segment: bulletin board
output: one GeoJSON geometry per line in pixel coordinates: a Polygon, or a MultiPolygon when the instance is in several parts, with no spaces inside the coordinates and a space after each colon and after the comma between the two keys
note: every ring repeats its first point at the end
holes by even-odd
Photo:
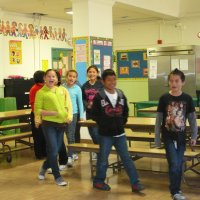
{"type": "Polygon", "coordinates": [[[118,78],[124,79],[128,79],[137,78],[135,79],[142,78],[148,78],[147,58],[147,50],[145,49],[139,49],[137,50],[128,50],[116,51],[117,59],[117,74],[118,78]]]}
{"type": "Polygon", "coordinates": [[[67,71],[68,70],[72,68],[72,59],[73,53],[72,49],[62,48],[52,48],[51,53],[52,51],[52,68],[58,70],[60,72],[61,76],[65,76],[67,71]]]}
{"type": "Polygon", "coordinates": [[[112,64],[113,60],[112,56],[113,52],[113,40],[109,38],[94,37],[90,37],[90,46],[91,54],[90,52],[91,58],[91,62],[92,66],[93,64],[97,66],[100,72],[101,74],[103,70],[112,68],[112,64]]]}
{"type": "Polygon", "coordinates": [[[81,85],[86,82],[87,78],[87,74],[88,60],[89,62],[88,55],[89,51],[88,46],[88,37],[75,37],[77,38],[73,38],[73,65],[76,70],[78,74],[78,81],[79,81],[81,85]]]}

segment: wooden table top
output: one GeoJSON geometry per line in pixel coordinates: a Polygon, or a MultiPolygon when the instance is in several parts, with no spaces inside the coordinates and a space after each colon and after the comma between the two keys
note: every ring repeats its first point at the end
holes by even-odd
{"type": "MultiPolygon", "coordinates": [[[[125,128],[138,129],[136,128],[143,129],[149,129],[147,130],[151,129],[154,130],[155,126],[155,124],[156,118],[137,117],[130,117],[129,116],[128,121],[125,126],[125,128]]],[[[79,122],[81,126],[87,127],[90,126],[96,126],[96,122],[95,122],[91,120],[87,120],[85,121],[81,121],[79,122]]],[[[200,129],[200,119],[197,119],[197,125],[200,129]]],[[[186,126],[189,127],[189,124],[187,120],[186,126]]]]}
{"type": "MultiPolygon", "coordinates": [[[[139,112],[152,113],[156,113],[157,111],[157,106],[152,106],[154,107],[150,107],[136,110],[139,112]]],[[[196,112],[199,112],[199,107],[195,107],[196,112]]]]}
{"type": "Polygon", "coordinates": [[[0,112],[0,121],[11,119],[14,119],[19,118],[23,116],[29,116],[31,113],[31,109],[25,109],[21,110],[17,110],[11,111],[0,112]]]}

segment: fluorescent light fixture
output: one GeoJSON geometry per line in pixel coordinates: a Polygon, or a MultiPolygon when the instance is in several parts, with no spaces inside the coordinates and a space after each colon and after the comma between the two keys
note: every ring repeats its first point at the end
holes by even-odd
{"type": "Polygon", "coordinates": [[[65,8],[64,10],[66,14],[73,15],[73,13],[72,8],[65,8]]]}

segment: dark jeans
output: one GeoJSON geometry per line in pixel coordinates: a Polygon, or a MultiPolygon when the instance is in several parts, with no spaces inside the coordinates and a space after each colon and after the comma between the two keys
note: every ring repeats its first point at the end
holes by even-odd
{"type": "Polygon", "coordinates": [[[184,158],[185,144],[179,144],[177,150],[175,147],[173,140],[168,139],[164,141],[166,153],[166,157],[168,162],[169,168],[169,177],[170,183],[169,188],[172,195],[173,195],[179,192],[180,191],[182,175],[183,159],[184,158]]]}
{"type": "Polygon", "coordinates": [[[60,150],[63,142],[63,138],[65,127],[60,127],[46,126],[42,126],[46,142],[47,156],[47,160],[44,161],[43,166],[42,166],[44,170],[48,170],[46,169],[51,168],[55,179],[61,176],[60,175],[57,159],[58,153],[60,150]]]}
{"type": "Polygon", "coordinates": [[[139,181],[137,171],[133,162],[129,154],[127,144],[126,136],[117,137],[107,136],[101,136],[99,137],[100,145],[99,143],[100,147],[96,168],[96,175],[93,182],[96,183],[102,183],[105,181],[106,177],[106,173],[108,166],[108,159],[112,146],[114,146],[117,152],[120,157],[125,169],[128,176],[130,180],[131,185],[135,184],[139,181]]]}
{"type": "Polygon", "coordinates": [[[80,124],[78,123],[80,120],[80,114],[77,114],[77,120],[75,132],[75,143],[80,143],[80,124]]]}
{"type": "Polygon", "coordinates": [[[94,144],[99,144],[99,136],[98,127],[88,127],[88,130],[94,144]]]}
{"type": "Polygon", "coordinates": [[[61,148],[59,152],[59,164],[62,165],[66,165],[68,161],[68,156],[66,148],[64,141],[63,139],[63,142],[61,146],[61,148]]]}
{"type": "MultiPolygon", "coordinates": [[[[73,114],[73,119],[71,123],[67,125],[66,130],[66,134],[68,141],[69,144],[71,144],[75,143],[75,132],[77,120],[77,114],[73,114]]],[[[73,154],[77,152],[75,152],[70,150],[68,152],[68,156],[71,157],[72,157],[73,154]]]]}
{"type": "Polygon", "coordinates": [[[40,125],[39,128],[36,128],[35,125],[34,114],[35,113],[31,112],[31,127],[32,133],[34,144],[34,152],[37,159],[40,159],[46,157],[46,144],[45,139],[42,128],[41,127],[40,125]]]}

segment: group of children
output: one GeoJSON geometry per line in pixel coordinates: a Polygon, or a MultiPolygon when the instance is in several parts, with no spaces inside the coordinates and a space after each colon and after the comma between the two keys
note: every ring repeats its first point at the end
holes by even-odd
{"type": "MultiPolygon", "coordinates": [[[[109,191],[111,187],[105,183],[106,173],[108,166],[108,157],[113,145],[120,157],[130,181],[132,192],[140,192],[145,188],[141,183],[135,166],[129,154],[127,144],[124,127],[128,118],[128,109],[127,100],[123,92],[116,88],[116,74],[111,68],[103,71],[101,78],[99,76],[98,68],[92,64],[87,70],[88,80],[81,88],[77,83],[78,73],[74,70],[69,70],[66,75],[66,82],[61,86],[60,74],[51,68],[44,73],[40,71],[34,74],[35,83],[30,92],[30,101],[32,108],[32,127],[35,149],[35,155],[39,158],[47,157],[40,169],[38,177],[40,180],[44,180],[47,169],[51,168],[56,184],[63,186],[67,184],[61,176],[60,171],[68,162],[68,166],[72,166],[73,160],[78,159],[76,152],[68,151],[68,156],[67,158],[66,148],[63,140],[64,132],[66,132],[68,143],[75,143],[75,131],[78,120],[84,120],[84,107],[86,112],[86,119],[92,119],[97,122],[97,127],[89,127],[89,133],[94,143],[99,145],[99,152],[97,156],[96,175],[93,180],[93,188],[109,191]],[[57,159],[59,153],[59,161],[63,161],[59,167],[57,159]],[[46,144],[46,149],[43,148],[46,144]]],[[[159,101],[157,118],[155,128],[155,145],[160,148],[161,140],[160,134],[162,133],[162,139],[165,147],[169,168],[170,190],[173,199],[178,200],[184,200],[185,198],[180,187],[181,183],[183,158],[186,145],[186,135],[185,130],[186,118],[188,118],[192,130],[191,145],[196,145],[197,131],[195,110],[192,99],[190,96],[181,91],[185,81],[184,73],[176,69],[168,75],[170,91],[162,96],[159,101]],[[167,120],[172,118],[172,113],[176,115],[173,111],[177,108],[173,105],[179,106],[181,111],[176,117],[181,118],[176,120],[167,120]],[[176,123],[179,119],[183,123],[176,123]],[[174,125],[177,129],[171,129],[174,125]]]]}

